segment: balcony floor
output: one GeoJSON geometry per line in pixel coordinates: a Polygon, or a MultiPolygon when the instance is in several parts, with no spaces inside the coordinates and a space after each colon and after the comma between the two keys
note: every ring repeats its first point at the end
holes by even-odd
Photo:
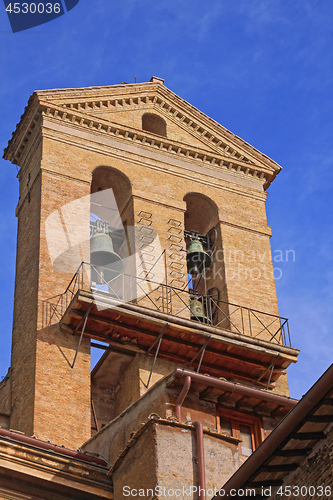
{"type": "Polygon", "coordinates": [[[219,377],[233,378],[250,382],[266,387],[269,381],[268,388],[274,388],[274,383],[290,364],[297,361],[299,350],[264,340],[228,331],[195,321],[174,316],[130,303],[117,301],[106,294],[79,290],[73,298],[60,321],[61,330],[68,333],[80,334],[86,317],[84,336],[113,345],[118,348],[147,352],[150,347],[150,354],[154,355],[158,345],[157,338],[163,332],[158,356],[187,366],[196,355],[190,369],[197,369],[203,350],[203,346],[206,345],[199,372],[219,377]]]}

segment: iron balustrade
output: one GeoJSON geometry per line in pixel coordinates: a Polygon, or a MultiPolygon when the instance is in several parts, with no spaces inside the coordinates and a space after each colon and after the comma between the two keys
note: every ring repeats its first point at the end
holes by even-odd
{"type": "Polygon", "coordinates": [[[189,290],[178,288],[165,283],[153,282],[151,270],[140,277],[125,273],[121,273],[108,280],[104,277],[110,273],[110,269],[88,263],[81,263],[64,293],[55,296],[43,301],[43,327],[59,322],[76,294],[80,290],[90,291],[97,298],[99,296],[110,297],[120,303],[130,302],[148,309],[152,309],[170,315],[190,319],[194,322],[200,321],[216,328],[256,338],[264,339],[274,343],[291,347],[291,342],[288,319],[280,316],[235,304],[218,299],[189,290]],[[205,313],[204,317],[194,315],[191,303],[195,298],[202,304],[205,313]],[[91,281],[91,275],[98,278],[96,282],[91,281]]]}

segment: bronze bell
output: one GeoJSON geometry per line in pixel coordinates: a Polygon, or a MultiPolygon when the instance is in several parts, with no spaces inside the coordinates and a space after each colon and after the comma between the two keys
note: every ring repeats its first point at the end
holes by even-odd
{"type": "Polygon", "coordinates": [[[122,273],[123,269],[123,264],[120,256],[114,252],[112,240],[108,234],[96,232],[90,239],[90,263],[97,268],[95,270],[92,266],[91,273],[91,281],[98,283],[106,283],[122,273]]]}
{"type": "Polygon", "coordinates": [[[191,298],[190,301],[190,308],[191,320],[199,321],[204,323],[208,323],[209,321],[207,317],[205,316],[204,309],[202,302],[196,298],[191,298]]]}
{"type": "Polygon", "coordinates": [[[191,239],[187,246],[187,266],[189,274],[196,274],[201,273],[204,269],[208,269],[211,264],[211,259],[208,253],[204,251],[202,243],[199,239],[191,239]]]}

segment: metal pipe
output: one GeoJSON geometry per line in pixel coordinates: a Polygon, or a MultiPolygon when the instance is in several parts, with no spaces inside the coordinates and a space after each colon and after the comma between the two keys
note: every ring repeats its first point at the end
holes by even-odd
{"type": "MultiPolygon", "coordinates": [[[[81,344],[85,329],[89,314],[92,308],[93,304],[93,302],[85,314],[84,319],[83,329],[82,327],[81,333],[78,344],[77,348],[71,368],[73,369],[76,361],[77,357],[81,344]]],[[[81,320],[76,328],[73,333],[74,334],[75,334],[81,324],[82,320],[81,320]]]]}
{"type": "Polygon", "coordinates": [[[211,337],[206,341],[206,342],[203,347],[202,352],[199,363],[197,369],[197,373],[201,372],[200,371],[200,368],[202,363],[203,357],[205,353],[206,348],[211,337]]]}
{"type": "MultiPolygon", "coordinates": [[[[254,397],[263,401],[286,407],[293,408],[298,402],[297,400],[274,394],[264,390],[256,389],[232,382],[215,378],[210,376],[204,375],[179,368],[178,368],[172,373],[172,377],[180,377],[178,378],[188,377],[193,381],[201,383],[207,386],[219,388],[225,391],[234,393],[249,397],[254,397]]],[[[179,399],[183,391],[182,391],[177,399],[179,399]]],[[[186,393],[183,399],[185,399],[186,393]]]]}
{"type": "Polygon", "coordinates": [[[156,361],[159,351],[163,336],[167,327],[170,325],[167,322],[163,329],[159,335],[159,336],[154,342],[150,348],[148,349],[147,353],[151,352],[150,351],[157,341],[158,341],[158,344],[157,349],[155,353],[154,359],[149,376],[146,387],[148,390],[149,385],[152,375],[156,361]]]}
{"type": "Polygon", "coordinates": [[[186,376],[183,387],[177,399],[175,408],[177,421],[181,423],[181,406],[183,403],[190,388],[191,384],[191,378],[190,376],[186,376]]]}
{"type": "Polygon", "coordinates": [[[203,433],[203,426],[201,422],[197,421],[194,424],[196,431],[197,450],[198,454],[198,476],[199,490],[199,494],[198,498],[201,500],[206,500],[206,491],[205,468],[204,448],[203,433]]]}
{"type": "Polygon", "coordinates": [[[29,445],[39,449],[49,450],[57,453],[63,455],[79,460],[92,463],[94,465],[105,467],[109,465],[105,460],[99,459],[88,455],[51,444],[28,436],[4,429],[0,428],[0,436],[11,439],[11,440],[29,445]]]}

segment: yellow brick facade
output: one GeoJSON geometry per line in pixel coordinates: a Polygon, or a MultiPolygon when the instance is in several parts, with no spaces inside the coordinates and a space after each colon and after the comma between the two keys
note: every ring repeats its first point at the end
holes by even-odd
{"type": "MultiPolygon", "coordinates": [[[[221,289],[221,298],[227,302],[278,315],[278,309],[269,239],[271,233],[266,220],[265,203],[266,197],[265,188],[280,170],[279,166],[169,91],[157,80],[146,84],[57,91],[45,91],[35,94],[17,132],[6,151],[6,157],[20,166],[20,197],[17,212],[19,222],[12,361],[12,403],[10,427],[75,449],[90,436],[91,413],[90,396],[90,340],[82,339],[74,370],[71,366],[78,344],[78,337],[60,331],[57,325],[59,319],[55,315],[50,326],[45,327],[43,301],[64,292],[75,272],[61,272],[52,266],[44,224],[50,215],[73,201],[89,195],[96,170],[100,167],[120,172],[131,187],[131,194],[128,200],[123,192],[117,195],[123,220],[137,227],[137,247],[143,240],[139,237],[153,229],[167,257],[167,283],[178,288],[186,287],[187,277],[184,232],[187,207],[185,197],[191,193],[212,201],[217,208],[216,217],[211,222],[220,237],[210,276],[210,285],[221,289]],[[142,130],[142,113],[154,113],[166,121],[167,138],[142,130]],[[22,151],[20,140],[31,128],[32,132],[22,151]]],[[[282,382],[274,390],[283,394],[288,394],[286,377],[281,377],[282,382]]],[[[125,394],[117,397],[125,409],[128,398],[125,394]]],[[[199,210],[196,218],[200,221],[203,215],[199,210]]],[[[268,339],[264,331],[260,338],[268,339]]]]}

